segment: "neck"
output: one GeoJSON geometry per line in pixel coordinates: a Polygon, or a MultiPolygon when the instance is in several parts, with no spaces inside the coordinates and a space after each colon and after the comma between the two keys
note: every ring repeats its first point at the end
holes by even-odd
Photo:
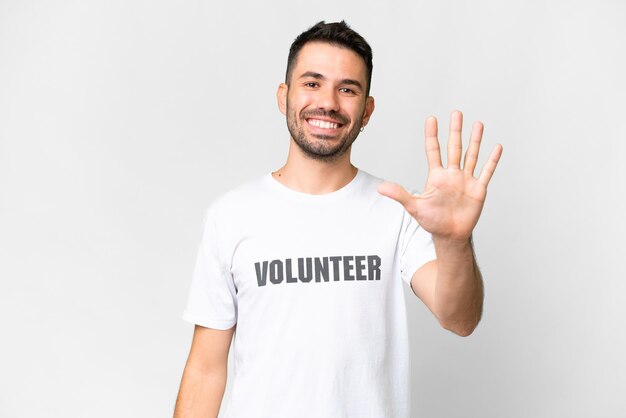
{"type": "Polygon", "coordinates": [[[295,143],[291,140],[287,162],[279,169],[272,173],[273,177],[282,184],[296,191],[311,194],[324,194],[331,193],[340,189],[353,180],[357,173],[358,169],[350,162],[350,148],[338,159],[330,161],[317,160],[307,156],[303,153],[295,143]]]}

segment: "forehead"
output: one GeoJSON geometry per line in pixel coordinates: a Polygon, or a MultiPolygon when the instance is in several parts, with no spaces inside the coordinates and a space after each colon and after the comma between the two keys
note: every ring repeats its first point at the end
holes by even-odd
{"type": "Polygon", "coordinates": [[[306,72],[313,72],[321,74],[330,79],[356,79],[363,82],[364,86],[366,81],[366,66],[362,57],[355,52],[347,48],[322,42],[308,42],[302,48],[297,55],[291,78],[296,79],[306,72]]]}

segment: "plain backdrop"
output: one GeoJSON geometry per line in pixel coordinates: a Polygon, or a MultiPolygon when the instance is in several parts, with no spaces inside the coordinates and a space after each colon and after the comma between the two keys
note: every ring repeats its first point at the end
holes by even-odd
{"type": "Polygon", "coordinates": [[[201,233],[203,211],[218,194],[281,166],[286,158],[289,135],[275,100],[276,87],[283,80],[288,49],[295,36],[318,21],[345,20],[371,43],[374,53],[372,94],[378,103],[370,124],[353,146],[353,163],[366,171],[419,190],[428,174],[423,149],[423,123],[428,115],[437,115],[445,145],[450,111],[460,108],[465,114],[464,142],[474,119],[486,124],[480,166],[496,142],[505,146],[474,240],[486,287],[484,318],[472,336],[464,339],[440,328],[432,314],[406,289],[411,341],[413,412],[416,417],[626,417],[626,304],[624,160],[626,2],[620,1],[434,1],[388,2],[363,0],[302,2],[116,1],[1,1],[0,15],[0,417],[171,417],[194,326],[181,320],[201,233]]]}

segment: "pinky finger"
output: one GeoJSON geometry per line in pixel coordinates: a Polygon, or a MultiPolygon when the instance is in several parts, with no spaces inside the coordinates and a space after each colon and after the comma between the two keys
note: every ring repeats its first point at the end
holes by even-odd
{"type": "Polygon", "coordinates": [[[501,144],[497,144],[494,148],[490,155],[488,160],[485,165],[481,171],[479,176],[478,181],[486,187],[494,173],[499,160],[502,154],[503,148],[501,144]]]}

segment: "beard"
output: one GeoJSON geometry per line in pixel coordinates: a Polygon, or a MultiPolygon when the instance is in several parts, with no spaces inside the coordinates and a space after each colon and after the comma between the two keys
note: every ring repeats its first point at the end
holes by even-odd
{"type": "Polygon", "coordinates": [[[344,126],[349,122],[348,118],[334,111],[326,111],[322,109],[314,110],[302,113],[298,116],[295,110],[290,108],[287,101],[287,117],[286,115],[288,129],[294,141],[304,153],[309,157],[316,160],[330,162],[336,160],[349,150],[352,144],[359,135],[363,117],[359,117],[351,130],[345,133],[337,139],[335,136],[319,134],[310,134],[314,139],[307,137],[304,126],[307,118],[317,116],[331,118],[344,126]],[[337,142],[332,145],[331,140],[337,142]]]}

